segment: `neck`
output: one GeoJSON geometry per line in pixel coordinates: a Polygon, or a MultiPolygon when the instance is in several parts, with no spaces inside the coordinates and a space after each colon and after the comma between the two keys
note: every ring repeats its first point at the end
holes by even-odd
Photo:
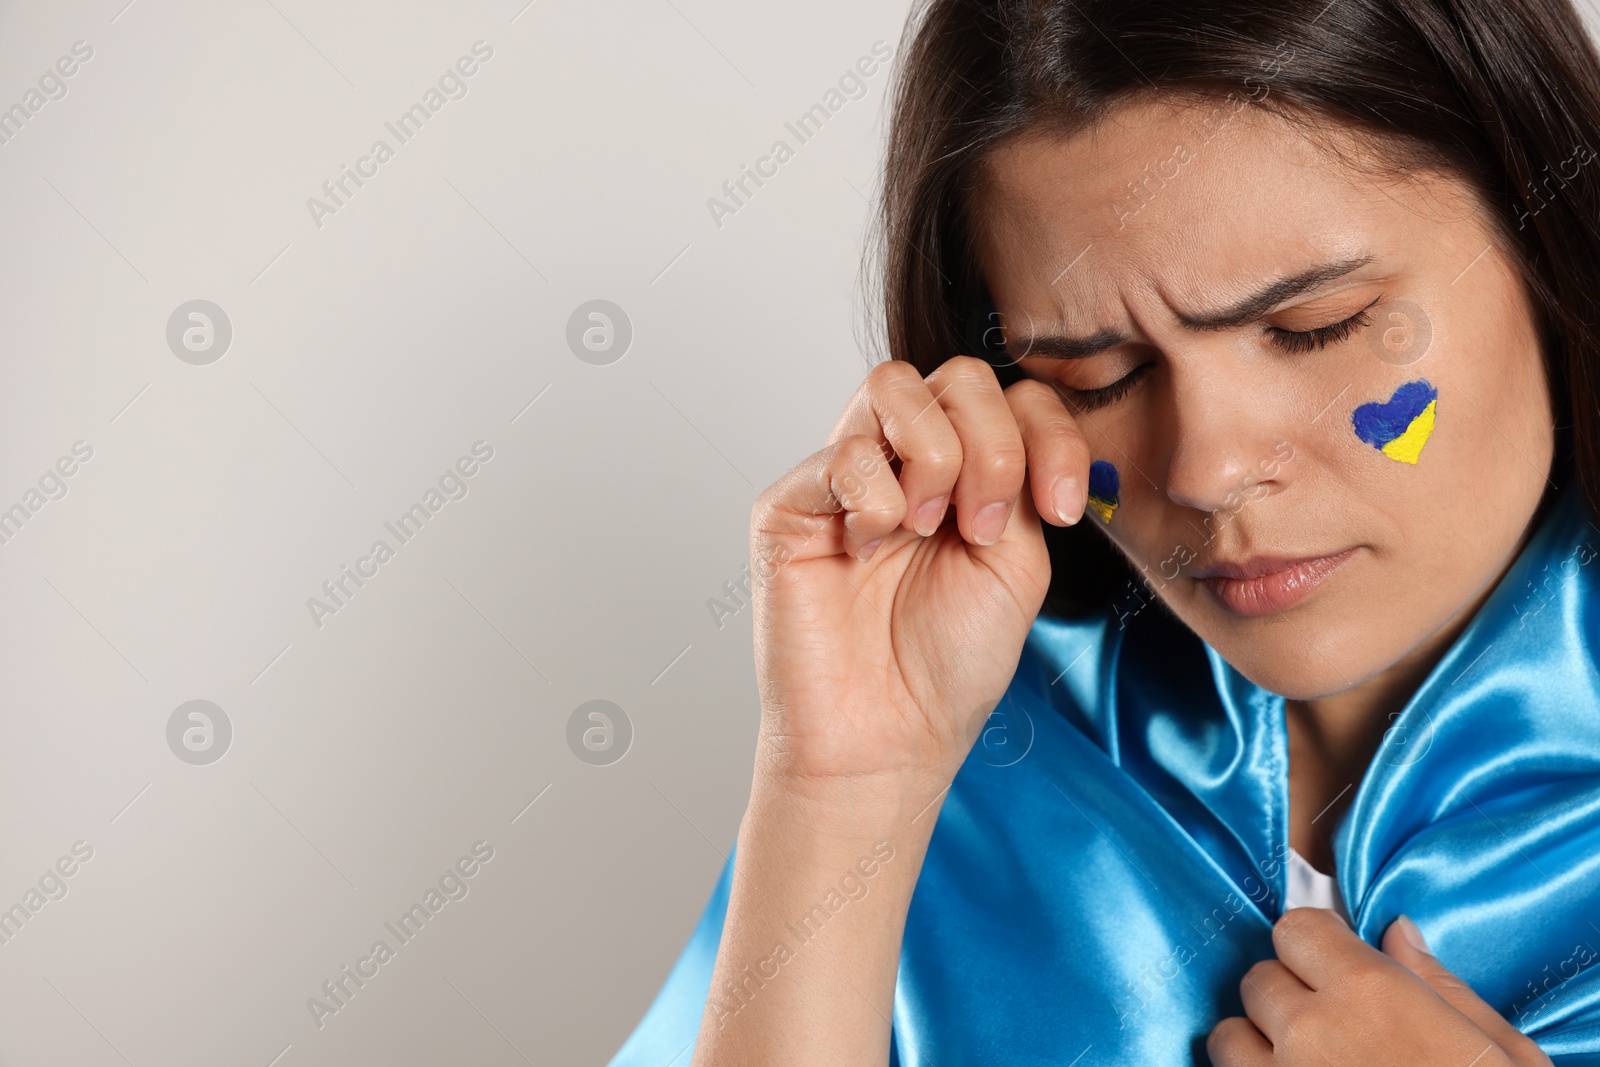
{"type": "Polygon", "coordinates": [[[1401,660],[1367,681],[1329,696],[1285,702],[1286,714],[1299,726],[1307,742],[1334,772],[1350,772],[1358,779],[1394,719],[1466,624],[1467,617],[1435,635],[1401,660]]]}
{"type": "MultiPolygon", "coordinates": [[[[1291,843],[1317,868],[1327,872],[1333,866],[1332,831],[1350,804],[1392,722],[1491,594],[1522,549],[1529,534],[1525,532],[1498,572],[1454,618],[1392,665],[1363,682],[1324,697],[1285,700],[1285,717],[1290,751],[1291,843]]],[[[1400,737],[1398,743],[1421,743],[1423,739],[1400,737]]]]}
{"type": "Polygon", "coordinates": [[[1332,695],[1309,700],[1286,699],[1284,709],[1290,768],[1289,842],[1315,869],[1327,873],[1336,867],[1333,844],[1334,831],[1356,795],[1356,790],[1393,720],[1436,663],[1460,629],[1436,635],[1417,650],[1372,679],[1332,695]]]}

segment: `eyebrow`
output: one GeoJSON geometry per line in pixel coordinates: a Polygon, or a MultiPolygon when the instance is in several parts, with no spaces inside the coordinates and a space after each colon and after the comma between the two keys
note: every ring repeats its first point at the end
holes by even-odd
{"type": "MultiPolygon", "coordinates": [[[[1178,312],[1178,320],[1184,327],[1194,330],[1221,330],[1245,324],[1261,317],[1292,298],[1303,295],[1353,272],[1377,258],[1370,254],[1314,266],[1268,285],[1230,306],[1217,311],[1195,315],[1178,312]]],[[[1066,360],[1084,359],[1134,339],[1125,333],[1107,329],[1086,336],[1042,335],[1025,338],[1020,355],[1066,360]]]]}

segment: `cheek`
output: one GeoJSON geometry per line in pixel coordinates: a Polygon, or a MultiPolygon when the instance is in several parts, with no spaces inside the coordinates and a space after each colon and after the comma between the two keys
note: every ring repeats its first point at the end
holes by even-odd
{"type": "Polygon", "coordinates": [[[1087,510],[1109,526],[1120,504],[1121,479],[1115,464],[1105,460],[1093,460],[1089,472],[1088,505],[1087,510]]]}
{"type": "MultiPolygon", "coordinates": [[[[1166,498],[1145,480],[1136,476],[1125,482],[1117,464],[1109,460],[1097,459],[1091,462],[1086,520],[1092,517],[1108,538],[1131,558],[1135,567],[1144,571],[1153,579],[1158,571],[1167,581],[1175,577],[1177,566],[1187,565],[1194,557],[1193,551],[1174,559],[1185,547],[1166,532],[1168,519],[1166,498]]],[[[1144,457],[1126,457],[1125,462],[1142,463],[1144,457]]]]}
{"type": "Polygon", "coordinates": [[[1438,415],[1438,390],[1425,379],[1416,379],[1399,385],[1387,399],[1361,404],[1352,411],[1349,425],[1358,439],[1396,462],[1416,464],[1424,447],[1432,435],[1438,415]]]}

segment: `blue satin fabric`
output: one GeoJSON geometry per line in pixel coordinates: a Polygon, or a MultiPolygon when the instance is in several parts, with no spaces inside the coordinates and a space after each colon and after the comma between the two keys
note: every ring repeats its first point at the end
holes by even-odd
{"type": "MultiPolygon", "coordinates": [[[[957,776],[941,811],[908,915],[894,1004],[891,1062],[906,1066],[1206,1064],[1205,1038],[1220,1018],[1243,1014],[1238,985],[1251,963],[1272,956],[1271,924],[1281,913],[1286,882],[1288,766],[1282,699],[1247,679],[1154,605],[1131,619],[1037,620],[1004,701],[957,776]]],[[[1396,915],[1412,915],[1441,960],[1563,1067],[1600,1064],[1600,675],[1591,647],[1600,632],[1600,533],[1574,485],[1559,496],[1495,592],[1395,719],[1334,835],[1338,885],[1360,935],[1375,946],[1396,915]]],[[[687,947],[612,1067],[687,1067],[705,1003],[731,881],[731,857],[687,947]]]]}

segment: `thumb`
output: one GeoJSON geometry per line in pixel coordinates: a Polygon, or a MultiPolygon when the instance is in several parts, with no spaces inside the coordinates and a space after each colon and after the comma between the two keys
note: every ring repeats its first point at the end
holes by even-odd
{"type": "Polygon", "coordinates": [[[1431,952],[1420,930],[1408,916],[1400,915],[1387,929],[1382,939],[1382,949],[1389,956],[1419,976],[1444,1000],[1468,1018],[1503,1049],[1509,1052],[1528,1040],[1497,1011],[1474,992],[1469,985],[1445,967],[1431,952]]]}

